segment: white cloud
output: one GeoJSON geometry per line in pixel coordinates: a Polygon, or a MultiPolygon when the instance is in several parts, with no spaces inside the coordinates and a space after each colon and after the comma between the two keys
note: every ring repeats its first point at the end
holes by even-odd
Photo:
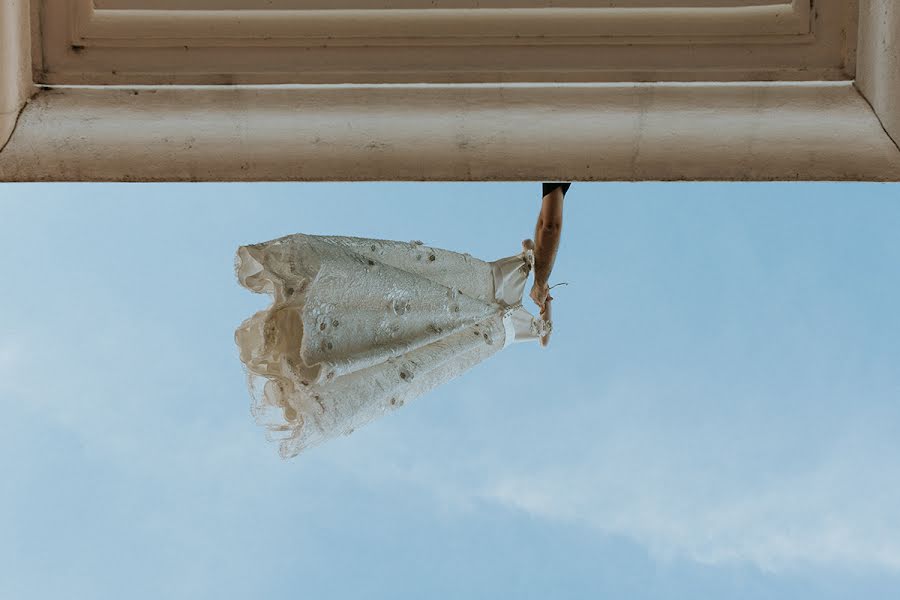
{"type": "MultiPolygon", "coordinates": [[[[875,568],[900,572],[900,483],[896,476],[900,464],[864,440],[844,440],[816,465],[800,473],[780,474],[761,482],[750,473],[743,481],[740,469],[752,467],[735,463],[732,474],[717,469],[705,473],[699,455],[696,468],[659,469],[666,461],[666,440],[655,444],[637,431],[629,432],[649,442],[643,453],[630,455],[626,470],[616,460],[597,455],[579,464],[501,477],[484,487],[483,498],[539,518],[583,524],[603,534],[626,537],[647,548],[651,554],[662,560],[687,559],[710,565],[750,563],[766,571],[784,571],[813,565],[855,570],[875,568]]],[[[778,465],[768,465],[775,472],[778,465]]]]}
{"type": "Polygon", "coordinates": [[[896,436],[897,411],[888,394],[845,402],[834,396],[808,402],[792,397],[750,397],[717,385],[618,382],[606,386],[554,394],[552,404],[523,405],[515,392],[505,398],[480,392],[474,379],[422,400],[414,412],[395,415],[367,435],[364,465],[359,464],[361,452],[352,453],[344,467],[367,480],[408,484],[432,494],[434,505],[463,513],[481,506],[500,507],[535,518],[590,528],[599,535],[632,540],[659,561],[686,560],[710,566],[752,566],[771,573],[826,569],[849,572],[900,571],[900,436],[896,436]]]}
{"type": "MultiPolygon", "coordinates": [[[[302,470],[307,462],[332,465],[368,486],[407,486],[427,491],[442,510],[469,511],[484,501],[543,519],[585,525],[602,535],[621,536],[639,544],[660,560],[686,559],[709,565],[752,564],[773,572],[811,565],[851,569],[879,568],[900,572],[900,443],[867,419],[839,429],[843,437],[832,440],[828,431],[847,416],[840,404],[823,399],[817,410],[834,414],[811,425],[808,412],[778,415],[779,430],[770,430],[772,418],[750,419],[738,409],[749,405],[733,393],[725,404],[700,383],[638,386],[631,381],[601,389],[593,383],[552,396],[561,400],[544,413],[531,408],[516,412],[517,398],[505,405],[498,396],[480,391],[477,377],[426,398],[416,412],[394,417],[361,437],[340,441],[289,466],[265,459],[274,453],[241,405],[240,415],[217,425],[192,415],[186,419],[176,406],[191,402],[190,391],[177,387],[190,380],[190,367],[165,377],[154,353],[165,351],[167,366],[192,364],[174,333],[126,317],[94,330],[90,345],[99,356],[30,353],[20,339],[0,342],[0,392],[11,375],[39,382],[28,394],[28,406],[79,437],[89,455],[102,456],[146,481],[165,484],[174,506],[183,498],[225,488],[231,501],[213,504],[224,512],[245,504],[234,499],[245,493],[251,506],[262,490],[230,479],[234,470],[302,470]],[[56,365],[54,378],[43,378],[40,359],[56,365]],[[122,340],[141,340],[140,346],[121,348],[122,340]],[[196,466],[203,465],[203,478],[196,477],[196,466]],[[131,368],[153,363],[153,369],[131,368]]],[[[761,414],[775,413],[776,400],[753,407],[761,414]]],[[[246,402],[242,388],[230,397],[246,402]]],[[[193,389],[203,390],[214,382],[205,380],[193,389]]],[[[223,409],[234,416],[234,403],[223,409]]]]}
{"type": "Polygon", "coordinates": [[[641,505],[609,505],[592,494],[555,494],[557,483],[541,478],[531,480],[509,480],[501,482],[486,495],[507,506],[525,511],[534,516],[585,523],[604,533],[629,538],[645,546],[658,558],[687,558],[703,564],[751,563],[765,570],[777,571],[809,564],[825,564],[851,568],[872,566],[900,570],[900,545],[896,540],[896,522],[888,529],[874,528],[871,519],[849,506],[843,514],[834,514],[829,510],[806,513],[809,496],[796,490],[767,492],[757,497],[720,504],[699,502],[693,511],[678,511],[667,505],[665,499],[641,505]],[[870,523],[859,523],[861,517],[870,523]]]}
{"type": "Polygon", "coordinates": [[[17,346],[13,344],[11,340],[0,340],[0,373],[7,374],[11,368],[15,365],[19,352],[19,350],[17,346]]]}
{"type": "Polygon", "coordinates": [[[20,370],[24,361],[26,352],[24,344],[20,340],[16,340],[12,338],[0,338],[0,391],[10,393],[14,392],[19,387],[20,375],[20,370]]]}

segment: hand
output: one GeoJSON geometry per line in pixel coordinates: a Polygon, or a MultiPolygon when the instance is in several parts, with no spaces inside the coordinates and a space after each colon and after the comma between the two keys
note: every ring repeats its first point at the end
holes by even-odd
{"type": "MultiPolygon", "coordinates": [[[[535,282],[530,295],[531,297],[540,308],[540,317],[547,322],[551,321],[551,303],[553,298],[549,293],[549,287],[547,283],[543,283],[535,282]]],[[[541,347],[548,347],[550,334],[548,333],[540,338],[541,347]]]]}
{"type": "MultiPolygon", "coordinates": [[[[545,303],[544,307],[541,312],[541,317],[548,322],[551,322],[551,301],[554,299],[548,295],[545,303]]],[[[541,346],[545,348],[549,345],[550,334],[549,330],[545,335],[541,337],[540,342],[541,346]]]]}
{"type": "Polygon", "coordinates": [[[552,299],[549,295],[549,285],[545,282],[541,282],[535,281],[530,293],[530,296],[535,303],[540,308],[542,315],[545,310],[545,307],[548,301],[552,299]]]}

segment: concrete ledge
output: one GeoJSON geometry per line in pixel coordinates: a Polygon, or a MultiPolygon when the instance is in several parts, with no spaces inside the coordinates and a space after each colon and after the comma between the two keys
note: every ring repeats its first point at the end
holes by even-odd
{"type": "Polygon", "coordinates": [[[17,129],[0,158],[0,181],[25,181],[492,180],[900,180],[900,154],[866,101],[851,83],[828,84],[727,84],[376,86],[325,86],[109,89],[45,88],[24,110],[17,129]]]}
{"type": "Polygon", "coordinates": [[[860,30],[858,56],[858,86],[870,102],[886,130],[896,143],[900,144],[900,3],[896,0],[862,0],[860,8],[860,30]]]}
{"type": "Polygon", "coordinates": [[[29,23],[29,2],[25,0],[0,0],[0,150],[2,150],[14,129],[18,115],[33,90],[31,75],[31,57],[29,23]]]}

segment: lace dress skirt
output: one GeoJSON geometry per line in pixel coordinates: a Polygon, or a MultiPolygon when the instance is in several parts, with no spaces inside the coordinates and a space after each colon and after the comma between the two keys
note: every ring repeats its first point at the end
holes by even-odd
{"type": "Polygon", "coordinates": [[[489,263],[464,254],[429,247],[419,243],[296,234],[263,243],[238,248],[235,270],[240,284],[255,292],[272,294],[273,305],[249,318],[236,331],[235,338],[250,380],[254,415],[280,443],[281,456],[289,457],[326,439],[346,433],[456,377],[513,342],[539,339],[550,325],[533,317],[521,305],[525,283],[534,261],[531,251],[489,263]]]}

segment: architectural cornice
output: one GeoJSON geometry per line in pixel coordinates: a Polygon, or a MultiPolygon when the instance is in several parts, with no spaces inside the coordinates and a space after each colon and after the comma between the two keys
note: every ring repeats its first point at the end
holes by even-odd
{"type": "Polygon", "coordinates": [[[187,10],[180,4],[140,0],[33,0],[39,8],[43,38],[35,80],[50,85],[89,85],[401,83],[836,80],[853,79],[857,0],[520,0],[516,2],[344,0],[335,6],[321,0],[273,2],[195,0],[187,10]]]}
{"type": "Polygon", "coordinates": [[[900,155],[867,102],[850,82],[833,84],[680,84],[521,86],[472,85],[458,86],[309,86],[224,88],[46,89],[23,112],[18,129],[0,161],[0,179],[90,181],[469,180],[900,180],[900,155]]]}
{"type": "Polygon", "coordinates": [[[0,0],[0,150],[1,152],[14,128],[19,114],[26,101],[35,89],[31,77],[31,54],[29,28],[29,4],[27,0],[0,0]]]}
{"type": "Polygon", "coordinates": [[[860,89],[870,102],[878,115],[886,131],[900,147],[900,3],[895,0],[864,0],[861,9],[860,29],[861,35],[859,55],[860,59],[860,70],[857,83],[860,89]]]}
{"type": "MultiPolygon", "coordinates": [[[[545,16],[565,17],[606,6],[606,17],[621,19],[614,28],[595,20],[562,36],[522,35],[530,27],[545,27],[521,11],[549,0],[519,0],[507,19],[486,19],[480,35],[461,44],[466,29],[436,29],[415,44],[348,17],[361,10],[362,0],[338,0],[343,8],[320,18],[334,18],[339,36],[318,50],[304,45],[304,26],[274,23],[270,14],[212,14],[211,6],[237,10],[253,0],[195,0],[192,11],[179,11],[176,0],[158,1],[159,11],[147,15],[146,0],[58,0],[49,14],[42,0],[0,0],[0,181],[523,180],[837,180],[900,181],[900,47],[900,9],[893,0],[860,0],[858,59],[855,0],[616,0],[556,0],[545,16]],[[728,19],[734,13],[769,16],[753,25],[728,19]],[[654,21],[660,10],[685,10],[676,21],[654,21]],[[204,19],[221,19],[212,30],[203,29],[204,19]],[[409,84],[425,76],[438,83],[409,84]],[[292,82],[273,86],[273,75],[292,82]],[[615,66],[620,59],[638,68],[615,66]],[[354,84],[325,84],[350,79],[354,84]]],[[[442,0],[454,9],[415,17],[405,4],[409,19],[466,19],[467,0],[442,0]]],[[[271,0],[277,10],[322,11],[323,0],[271,0]]],[[[377,6],[414,0],[378,0],[367,16],[391,17],[377,6]]]]}

